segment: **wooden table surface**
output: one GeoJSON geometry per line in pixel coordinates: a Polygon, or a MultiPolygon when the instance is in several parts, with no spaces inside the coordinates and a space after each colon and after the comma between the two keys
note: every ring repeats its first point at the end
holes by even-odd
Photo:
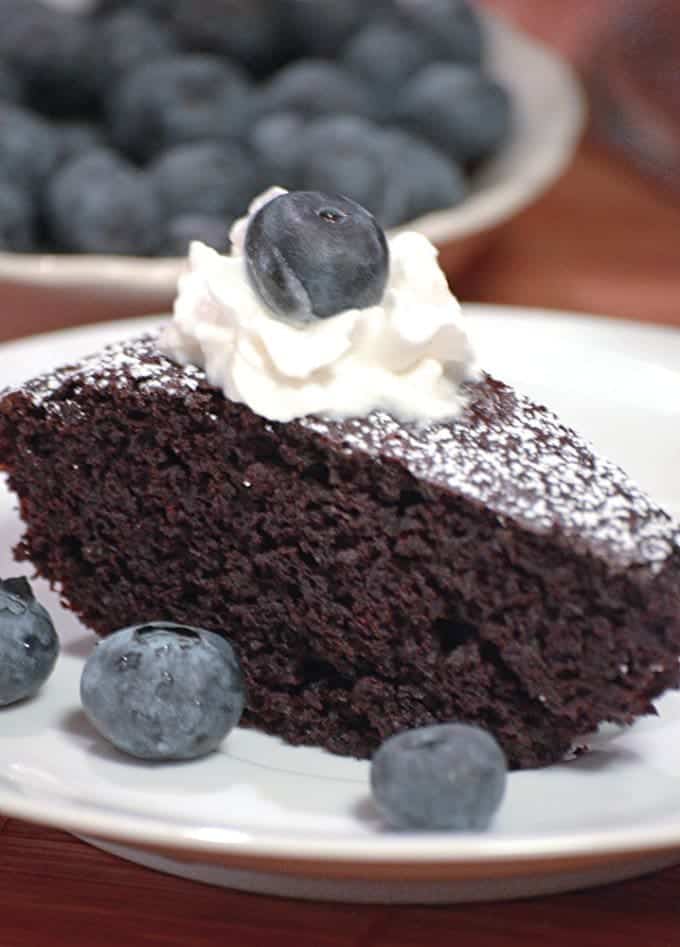
{"type": "MultiPolygon", "coordinates": [[[[221,943],[249,947],[442,947],[455,942],[468,947],[522,944],[637,947],[680,945],[680,866],[650,877],[597,890],[520,902],[434,908],[314,904],[241,894],[164,876],[105,855],[62,832],[0,817],[0,947],[148,944],[164,947],[221,943]]],[[[585,144],[565,177],[543,199],[505,229],[495,244],[454,287],[463,299],[558,307],[680,325],[680,208],[646,181],[592,144],[585,144]]],[[[40,328],[39,313],[28,312],[12,332],[17,335],[40,328]]]]}

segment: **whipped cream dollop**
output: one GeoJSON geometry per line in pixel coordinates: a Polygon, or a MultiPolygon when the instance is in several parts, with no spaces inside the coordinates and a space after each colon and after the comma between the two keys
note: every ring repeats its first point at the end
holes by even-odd
{"type": "Polygon", "coordinates": [[[190,246],[187,272],[180,277],[172,322],[163,332],[160,346],[167,356],[180,363],[201,366],[211,384],[221,388],[228,399],[245,404],[267,420],[286,421],[309,414],[338,418],[358,417],[380,408],[401,421],[429,421],[455,417],[464,405],[461,383],[476,376],[475,360],[459,304],[452,294],[437,261],[437,249],[421,234],[406,231],[389,240],[390,272],[381,305],[345,311],[300,327],[277,318],[258,298],[247,277],[243,244],[249,220],[267,201],[286,191],[275,187],[254,201],[246,217],[236,222],[231,230],[232,252],[227,257],[197,241],[190,246]]]}

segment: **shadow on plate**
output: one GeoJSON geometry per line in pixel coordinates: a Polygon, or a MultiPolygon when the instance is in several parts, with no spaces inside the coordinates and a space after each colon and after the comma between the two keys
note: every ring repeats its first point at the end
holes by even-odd
{"type": "Polygon", "coordinates": [[[371,796],[367,795],[359,800],[352,808],[353,815],[366,827],[381,832],[386,830],[387,826],[371,796]]]}
{"type": "Polygon", "coordinates": [[[120,751],[97,732],[82,709],[74,707],[64,713],[60,721],[60,728],[69,735],[76,738],[84,750],[90,755],[107,761],[148,770],[156,770],[160,768],[177,767],[185,767],[192,760],[180,761],[149,761],[140,759],[120,751]]]}
{"type": "Polygon", "coordinates": [[[605,745],[586,749],[577,755],[565,761],[561,765],[584,772],[598,772],[617,764],[639,764],[641,755],[631,749],[612,742],[605,745]]]}
{"type": "Polygon", "coordinates": [[[95,645],[91,633],[87,635],[78,637],[74,640],[70,640],[66,642],[62,641],[61,648],[62,653],[69,656],[81,659],[86,659],[91,653],[95,645]]]}

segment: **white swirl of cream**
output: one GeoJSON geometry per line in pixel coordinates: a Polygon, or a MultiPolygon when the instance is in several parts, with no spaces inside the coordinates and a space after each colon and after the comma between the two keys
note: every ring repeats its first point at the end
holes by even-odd
{"type": "Polygon", "coordinates": [[[166,355],[180,363],[201,366],[211,384],[221,388],[228,399],[245,404],[268,420],[287,421],[309,414],[338,418],[363,416],[379,408],[402,420],[430,421],[456,416],[463,406],[462,382],[475,376],[474,357],[461,310],[437,262],[437,250],[422,234],[404,232],[389,240],[390,272],[381,305],[351,310],[302,326],[289,324],[276,317],[257,297],[247,277],[242,245],[249,218],[267,201],[284,191],[273,188],[251,204],[248,217],[236,222],[231,231],[232,253],[227,257],[198,242],[191,244],[187,271],[180,279],[173,320],[165,330],[160,344],[166,355]]]}

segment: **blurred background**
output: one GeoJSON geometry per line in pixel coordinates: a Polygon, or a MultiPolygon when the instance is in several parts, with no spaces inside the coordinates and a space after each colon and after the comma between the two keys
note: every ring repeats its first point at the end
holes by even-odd
{"type": "MultiPolygon", "coordinates": [[[[505,89],[513,105],[534,109],[533,122],[545,119],[545,141],[522,139],[527,127],[521,120],[508,134],[504,100],[485,74],[481,86],[473,75],[486,144],[444,155],[455,167],[443,168],[441,152],[448,144],[437,140],[438,121],[399,87],[389,104],[400,130],[419,138],[407,161],[402,137],[383,174],[364,173],[376,154],[376,167],[386,159],[374,127],[386,123],[363,112],[361,100],[349,128],[315,130],[316,138],[308,136],[302,185],[329,191],[327,161],[314,161],[319,141],[329,153],[340,138],[349,160],[335,162],[341,176],[350,167],[363,193],[354,195],[391,228],[451,204],[454,213],[432,230],[454,290],[462,299],[580,310],[663,323],[680,323],[680,0],[469,0],[545,46],[549,55],[563,57],[578,77],[588,103],[587,129],[578,144],[563,142],[564,154],[542,181],[527,151],[560,146],[546,140],[561,133],[550,120],[551,101],[541,101],[541,60],[523,56],[521,42],[503,63],[505,89]],[[535,189],[491,220],[487,198],[533,176],[535,189]]],[[[297,104],[309,93],[299,87],[279,96],[259,62],[245,79],[269,100],[262,130],[250,113],[246,127],[225,130],[234,139],[220,154],[181,154],[184,139],[171,129],[164,142],[150,118],[148,85],[141,96],[132,76],[151,58],[194,52],[212,55],[221,29],[228,49],[231,24],[248,21],[243,0],[50,0],[63,10],[94,9],[100,18],[96,40],[78,48],[76,34],[26,12],[35,0],[0,0],[0,339],[68,324],[166,310],[189,238],[225,241],[229,223],[244,210],[232,200],[258,191],[258,179],[244,153],[270,160],[303,135],[290,95],[297,104]],[[22,172],[40,175],[41,203],[27,212],[21,202],[36,200],[36,181],[9,184],[3,154],[22,172]],[[108,109],[108,126],[96,125],[73,102],[100,96],[108,109]],[[15,110],[32,110],[32,118],[59,128],[59,142],[33,127],[27,138],[15,110]],[[87,150],[111,146],[114,152],[86,167],[75,162],[87,150]],[[214,179],[226,182],[218,206],[204,209],[214,179]],[[82,59],[93,88],[73,69],[82,59]],[[49,175],[45,171],[45,150],[56,149],[49,175]]],[[[380,48],[324,49],[320,34],[300,55],[326,55],[375,85],[392,71],[380,48]]],[[[418,33],[424,21],[419,8],[462,18],[463,60],[475,31],[469,30],[464,0],[376,0],[376,5],[402,9],[408,29],[418,33]]],[[[281,9],[303,11],[303,18],[316,6],[339,23],[347,0],[281,0],[281,9]]],[[[201,88],[214,96],[215,75],[228,82],[235,101],[242,93],[244,63],[228,76],[223,62],[201,88]]],[[[279,10],[268,0],[253,0],[253,9],[279,10]]],[[[246,49],[252,38],[244,31],[238,40],[246,49]]],[[[470,115],[458,118],[470,134],[470,115]]],[[[270,23],[273,44],[279,27],[270,23]]]]}
{"type": "Polygon", "coordinates": [[[556,0],[482,0],[484,7],[502,12],[529,32],[547,42],[572,61],[587,65],[592,58],[593,52],[600,40],[611,28],[624,13],[624,7],[637,8],[644,18],[643,8],[650,7],[646,0],[603,0],[571,0],[567,3],[556,0]]]}
{"type": "Polygon", "coordinates": [[[483,0],[484,6],[505,13],[516,23],[557,50],[575,65],[585,80],[590,98],[593,130],[664,185],[677,191],[680,187],[680,14],[679,0],[572,0],[567,4],[551,0],[483,0]]]}
{"type": "Polygon", "coordinates": [[[680,324],[680,284],[676,276],[680,263],[680,243],[676,237],[680,220],[680,2],[676,0],[574,0],[483,0],[484,6],[500,12],[565,56],[577,69],[588,95],[589,121],[586,135],[567,174],[542,200],[513,223],[511,237],[507,232],[486,260],[464,278],[464,292],[475,298],[488,298],[486,285],[509,302],[553,305],[663,323],[680,324]],[[526,280],[525,260],[535,254],[541,265],[526,280]]]}

